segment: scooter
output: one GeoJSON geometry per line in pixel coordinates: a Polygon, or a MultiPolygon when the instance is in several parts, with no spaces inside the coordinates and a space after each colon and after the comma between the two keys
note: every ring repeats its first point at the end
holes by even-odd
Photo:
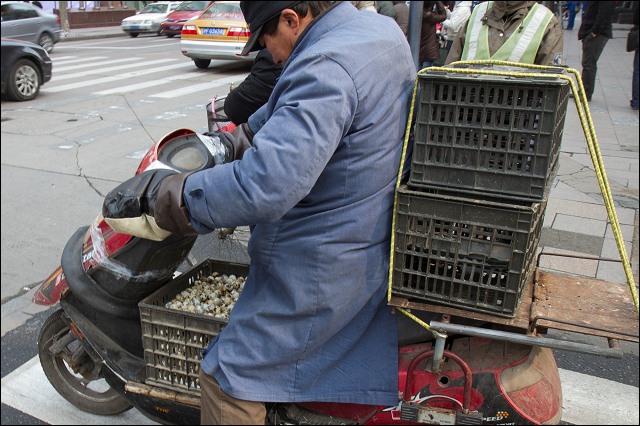
{"type": "MultiPolygon", "coordinates": [[[[190,353],[194,361],[190,378],[172,376],[171,365],[188,362],[185,351],[177,350],[164,365],[168,386],[159,386],[149,376],[156,366],[149,364],[148,331],[141,326],[141,302],[175,282],[176,271],[188,258],[197,237],[170,236],[162,241],[152,241],[114,232],[100,214],[91,225],[80,228],[68,241],[61,257],[61,265],[42,283],[33,300],[37,304],[60,307],[43,323],[38,342],[39,358],[46,377],[63,397],[81,410],[97,415],[114,415],[135,407],[152,420],[165,424],[200,424],[199,384],[197,379],[198,351],[190,353]]],[[[274,424],[558,424],[562,414],[562,393],[558,369],[550,348],[479,335],[474,337],[454,332],[433,335],[404,315],[399,314],[398,371],[398,405],[380,406],[334,403],[277,403],[268,405],[268,422],[274,424]]],[[[182,173],[215,166],[217,159],[205,137],[187,129],[178,129],[158,141],[142,159],[136,174],[155,168],[170,168],[182,173]]],[[[501,333],[492,324],[445,315],[415,312],[426,323],[438,319],[451,326],[501,333]]],[[[197,349],[205,348],[212,336],[202,336],[193,343],[197,349]]],[[[218,321],[221,329],[225,321],[218,321]]]]}

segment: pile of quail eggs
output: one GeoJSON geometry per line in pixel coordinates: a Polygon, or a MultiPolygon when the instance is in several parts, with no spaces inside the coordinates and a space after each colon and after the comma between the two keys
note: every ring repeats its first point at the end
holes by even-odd
{"type": "Polygon", "coordinates": [[[211,316],[228,321],[231,312],[244,286],[245,277],[238,277],[234,275],[221,274],[214,271],[211,275],[195,280],[192,286],[183,291],[177,295],[170,301],[165,304],[166,308],[211,316]]]}

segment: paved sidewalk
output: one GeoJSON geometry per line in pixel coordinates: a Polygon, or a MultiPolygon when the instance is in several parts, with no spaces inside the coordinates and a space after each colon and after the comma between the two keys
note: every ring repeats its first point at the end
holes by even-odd
{"type": "Polygon", "coordinates": [[[116,37],[130,37],[127,33],[123,31],[119,25],[115,26],[97,27],[90,28],[72,29],[68,32],[62,32],[60,42],[94,39],[98,39],[116,37]]]}
{"type": "MultiPolygon", "coordinates": [[[[613,39],[609,40],[598,63],[597,82],[592,101],[589,106],[610,187],[614,200],[620,226],[631,262],[636,284],[638,283],[638,209],[639,187],[638,167],[639,130],[638,111],[631,110],[629,105],[633,67],[633,54],[625,51],[627,33],[630,25],[614,24],[613,39]]],[[[573,99],[570,98],[561,149],[560,169],[548,204],[541,245],[545,246],[545,251],[579,254],[615,259],[620,259],[584,135],[573,99]]],[[[627,282],[621,263],[606,261],[593,261],[557,257],[548,259],[542,264],[552,269],[599,278],[615,282],[627,282]]],[[[573,31],[564,31],[565,62],[569,67],[581,71],[581,42],[577,40],[579,21],[573,31]]]]}

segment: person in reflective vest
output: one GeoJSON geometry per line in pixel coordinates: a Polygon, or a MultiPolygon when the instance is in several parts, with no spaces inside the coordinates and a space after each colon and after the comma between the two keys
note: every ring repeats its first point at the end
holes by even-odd
{"type": "Polygon", "coordinates": [[[444,64],[462,60],[486,60],[490,59],[541,65],[563,65],[563,41],[562,24],[554,14],[547,8],[535,1],[489,1],[477,5],[473,10],[471,17],[459,32],[444,64]]]}

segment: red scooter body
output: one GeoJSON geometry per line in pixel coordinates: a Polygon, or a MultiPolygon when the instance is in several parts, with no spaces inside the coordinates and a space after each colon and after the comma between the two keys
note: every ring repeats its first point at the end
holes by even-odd
{"type": "MultiPolygon", "coordinates": [[[[62,265],[43,282],[33,300],[37,304],[62,306],[44,323],[39,340],[39,354],[45,374],[61,395],[82,410],[101,415],[117,414],[134,406],[153,420],[168,424],[199,424],[199,398],[145,385],[145,364],[138,302],[168,283],[193,246],[196,237],[170,237],[162,241],[150,241],[114,232],[99,215],[94,223],[77,231],[67,244],[62,256],[62,265]],[[106,380],[107,391],[94,391],[87,383],[106,380]]],[[[434,342],[430,333],[399,313],[399,340],[398,405],[390,407],[334,403],[268,404],[268,422],[279,424],[558,424],[561,416],[561,389],[557,366],[550,349],[523,345],[477,337],[452,336],[447,339],[443,364],[433,367],[434,342]]],[[[179,129],[160,140],[144,157],[136,173],[159,167],[170,167],[181,172],[213,167],[215,156],[199,136],[187,129],[179,129]]]]}

